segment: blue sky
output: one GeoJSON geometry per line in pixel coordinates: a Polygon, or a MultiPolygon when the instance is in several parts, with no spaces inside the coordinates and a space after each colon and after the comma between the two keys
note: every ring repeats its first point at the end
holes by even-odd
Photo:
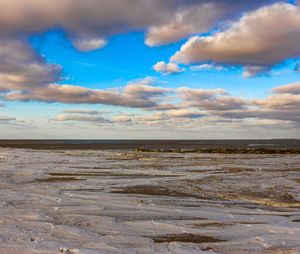
{"type": "MultiPolygon", "coordinates": [[[[160,8],[159,0],[147,6],[138,1],[135,7],[145,16],[130,11],[130,1],[116,1],[117,6],[92,1],[86,6],[63,6],[60,10],[63,17],[58,17],[48,9],[47,0],[38,5],[32,0],[31,11],[36,15],[21,15],[25,20],[4,20],[0,26],[4,32],[0,33],[2,42],[0,73],[0,118],[1,138],[213,138],[299,138],[300,116],[298,110],[300,103],[299,61],[300,43],[300,10],[296,2],[260,1],[259,5],[247,1],[232,8],[228,5],[231,0],[201,1],[176,1],[160,8]],[[112,14],[101,18],[92,15],[97,8],[112,14]],[[162,18],[152,17],[149,8],[155,9],[162,18]],[[80,8],[84,8],[89,16],[81,16],[80,8]],[[126,12],[116,15],[120,9],[128,8],[126,12]],[[74,13],[69,14],[68,9],[73,9],[74,13]],[[279,22],[277,17],[284,17],[279,22]],[[37,15],[46,12],[44,16],[37,15]]],[[[14,17],[14,7],[0,0],[0,7],[9,7],[14,17]]]]}

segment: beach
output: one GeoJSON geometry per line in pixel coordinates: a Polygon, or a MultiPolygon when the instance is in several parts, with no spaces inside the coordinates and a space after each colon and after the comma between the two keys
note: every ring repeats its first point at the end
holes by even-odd
{"type": "MultiPolygon", "coordinates": [[[[139,142],[135,147],[125,147],[124,143],[120,145],[121,149],[94,149],[75,149],[58,148],[50,149],[44,143],[40,149],[8,147],[0,147],[0,254],[59,253],[60,248],[69,248],[71,253],[229,253],[300,253],[300,154],[217,153],[190,152],[183,149],[199,149],[199,143],[183,147],[170,147],[171,142],[163,147],[157,147],[157,143],[151,145],[151,151],[139,151],[138,147],[147,147],[150,143],[139,142]]],[[[294,145],[289,147],[281,144],[280,149],[298,149],[294,145]]],[[[261,147],[256,140],[254,147],[261,147]]]]}

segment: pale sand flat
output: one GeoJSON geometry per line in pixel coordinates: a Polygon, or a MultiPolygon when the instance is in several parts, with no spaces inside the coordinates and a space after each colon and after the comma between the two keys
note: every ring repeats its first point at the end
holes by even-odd
{"type": "Polygon", "coordinates": [[[60,253],[58,251],[54,252],[45,252],[41,251],[27,250],[21,248],[15,247],[0,247],[0,254],[56,254],[60,253]]]}
{"type": "MultiPolygon", "coordinates": [[[[25,249],[21,247],[11,246],[0,246],[0,254],[58,254],[60,253],[59,250],[55,251],[39,251],[35,250],[25,249]]],[[[83,254],[77,250],[73,249],[72,251],[72,249],[67,253],[70,254],[83,254]]]]}
{"type": "Polygon", "coordinates": [[[236,251],[226,251],[223,253],[228,254],[298,254],[300,253],[300,249],[299,248],[295,249],[277,249],[276,248],[267,250],[255,251],[240,250],[236,251]]]}

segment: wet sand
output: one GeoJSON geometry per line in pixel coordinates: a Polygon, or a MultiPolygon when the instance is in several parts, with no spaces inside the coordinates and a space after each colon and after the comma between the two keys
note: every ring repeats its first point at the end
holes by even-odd
{"type": "Polygon", "coordinates": [[[55,150],[43,150],[0,148],[0,253],[11,254],[57,253],[60,247],[68,247],[75,253],[96,254],[107,253],[211,253],[253,253],[257,254],[280,253],[300,253],[300,154],[238,154],[155,152],[142,152],[131,150],[55,150]]]}

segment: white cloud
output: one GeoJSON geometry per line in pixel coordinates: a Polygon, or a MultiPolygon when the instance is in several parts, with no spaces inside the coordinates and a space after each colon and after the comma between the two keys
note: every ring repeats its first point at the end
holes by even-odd
{"type": "Polygon", "coordinates": [[[128,123],[132,121],[132,119],[130,115],[124,114],[120,114],[122,115],[117,115],[113,117],[112,116],[112,121],[116,123],[128,123]]]}
{"type": "Polygon", "coordinates": [[[2,99],[13,101],[32,101],[55,102],[67,103],[88,104],[100,104],[129,107],[149,108],[158,106],[161,99],[167,94],[173,92],[173,89],[147,85],[143,85],[149,82],[149,78],[148,78],[130,83],[120,90],[115,90],[109,89],[105,90],[97,89],[92,89],[80,86],[65,84],[50,84],[42,86],[37,89],[31,89],[27,90],[25,86],[21,91],[13,91],[2,95],[2,99]]]}
{"type": "Polygon", "coordinates": [[[75,47],[79,50],[84,52],[91,51],[101,48],[105,46],[106,42],[104,39],[100,38],[82,38],[78,37],[80,38],[76,38],[72,41],[75,47]]]}
{"type": "Polygon", "coordinates": [[[294,82],[296,83],[292,83],[276,87],[275,87],[271,90],[276,93],[283,94],[297,94],[295,95],[299,94],[300,96],[300,82],[294,82]]]}
{"type": "MultiPolygon", "coordinates": [[[[249,128],[249,126],[255,126],[255,122],[266,128],[279,125],[286,126],[297,129],[300,124],[300,87],[298,83],[288,84],[276,87],[272,91],[271,95],[262,99],[255,99],[251,100],[232,96],[223,89],[195,89],[182,87],[177,89],[161,88],[147,86],[145,90],[143,86],[133,82],[126,92],[126,87],[118,91],[114,91],[114,97],[104,93],[112,91],[97,91],[101,93],[98,96],[96,91],[87,91],[90,97],[82,98],[88,103],[94,103],[94,101],[89,101],[95,96],[98,104],[100,96],[102,100],[101,103],[113,105],[121,105],[125,107],[135,107],[139,98],[143,101],[144,105],[137,105],[153,112],[149,114],[120,114],[107,117],[103,117],[101,111],[75,109],[62,111],[64,114],[57,116],[56,120],[62,122],[78,122],[89,123],[96,126],[103,124],[107,125],[130,126],[139,126],[161,128],[186,128],[193,129],[198,125],[213,126],[217,125],[221,127],[231,124],[235,128],[249,128]],[[173,100],[173,104],[166,104],[168,99],[164,89],[168,92],[172,91],[174,95],[173,100]],[[149,106],[147,100],[158,96],[161,102],[149,106]]],[[[80,99],[82,95],[81,91],[78,94],[80,99]]],[[[141,84],[147,81],[141,80],[141,84]]],[[[75,92],[79,88],[74,88],[75,92]]],[[[75,98],[72,94],[71,98],[75,98]]]]}
{"type": "Polygon", "coordinates": [[[293,5],[285,3],[277,3],[246,14],[237,22],[233,22],[227,30],[216,33],[210,36],[194,36],[187,41],[176,54],[171,57],[171,60],[180,63],[193,63],[209,61],[231,64],[247,66],[248,70],[245,75],[250,76],[254,74],[253,70],[249,71],[250,66],[255,66],[255,68],[261,68],[270,67],[285,60],[299,55],[300,47],[300,8],[293,5]]]}
{"type": "Polygon", "coordinates": [[[275,2],[273,1],[251,1],[247,0],[241,1],[223,0],[207,1],[197,0],[195,1],[190,1],[192,4],[187,4],[178,10],[168,19],[164,22],[160,22],[159,24],[150,26],[148,32],[145,42],[148,46],[159,46],[175,42],[194,34],[200,34],[207,31],[218,24],[221,21],[232,18],[241,12],[249,10],[270,2],[275,2]]]}
{"type": "Polygon", "coordinates": [[[104,123],[109,123],[110,121],[110,120],[105,118],[101,116],[90,115],[82,114],[61,114],[63,115],[59,115],[54,119],[57,121],[65,122],[68,121],[83,122],[87,122],[104,123]]]}
{"type": "Polygon", "coordinates": [[[173,63],[166,63],[163,61],[159,61],[161,62],[157,62],[154,66],[153,64],[153,69],[157,72],[159,72],[165,74],[170,74],[179,73],[184,71],[184,69],[179,67],[177,64],[173,63]]]}
{"type": "Polygon", "coordinates": [[[266,75],[268,74],[270,69],[269,67],[261,66],[245,66],[243,74],[244,79],[245,78],[250,78],[255,77],[261,75],[266,75]]]}
{"type": "Polygon", "coordinates": [[[72,114],[81,114],[96,115],[100,113],[99,111],[86,109],[71,109],[69,110],[64,110],[63,113],[72,114]]]}
{"type": "Polygon", "coordinates": [[[210,64],[202,64],[200,65],[195,65],[190,67],[191,70],[194,71],[211,70],[221,71],[225,71],[228,69],[220,65],[210,64]]]}

